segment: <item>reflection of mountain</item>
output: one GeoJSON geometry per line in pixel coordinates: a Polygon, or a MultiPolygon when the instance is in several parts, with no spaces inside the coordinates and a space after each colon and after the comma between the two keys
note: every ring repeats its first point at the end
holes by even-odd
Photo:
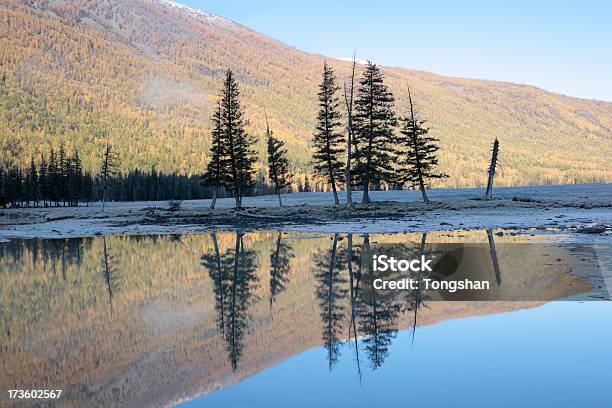
{"type": "MultiPolygon", "coordinates": [[[[364,251],[364,237],[352,236],[352,276],[348,275],[348,239],[343,237],[336,242],[337,262],[332,263],[332,275],[327,275],[333,242],[329,236],[306,239],[298,235],[283,235],[282,243],[291,247],[294,255],[283,270],[283,290],[276,291],[272,319],[270,315],[270,286],[260,283],[269,281],[275,272],[271,264],[278,242],[278,233],[255,232],[245,234],[187,235],[178,240],[168,236],[150,237],[107,237],[107,250],[113,253],[114,268],[121,272],[121,290],[112,292],[113,314],[109,313],[108,287],[100,268],[105,246],[102,238],[66,241],[25,240],[0,243],[0,341],[2,356],[0,363],[0,388],[8,389],[18,384],[63,384],[65,404],[79,406],[161,405],[226,386],[307,349],[323,345],[321,317],[325,317],[323,326],[337,318],[343,324],[333,327],[331,339],[342,341],[348,338],[351,324],[351,299],[354,299],[356,336],[372,338],[358,354],[375,367],[383,363],[393,331],[413,326],[413,313],[395,308],[395,299],[385,299],[367,289],[372,272],[361,267],[358,258],[364,251]],[[333,299],[334,308],[322,307],[322,299],[343,292],[333,299]],[[320,256],[325,269],[316,268],[312,261],[320,256]]],[[[535,302],[430,302],[418,314],[419,324],[423,325],[446,319],[534,306],[535,302]]],[[[370,243],[399,242],[421,242],[418,235],[396,236],[370,236],[370,243]]],[[[583,281],[560,270],[563,276],[565,295],[583,287],[583,281]]],[[[504,282],[512,279],[512,261],[497,251],[504,282]]],[[[432,233],[427,236],[428,243],[444,239],[442,235],[432,233]]],[[[481,232],[465,238],[487,239],[481,232]]],[[[0,406],[7,406],[6,396],[1,394],[0,406]]],[[[496,243],[513,238],[496,236],[496,243]]]]}

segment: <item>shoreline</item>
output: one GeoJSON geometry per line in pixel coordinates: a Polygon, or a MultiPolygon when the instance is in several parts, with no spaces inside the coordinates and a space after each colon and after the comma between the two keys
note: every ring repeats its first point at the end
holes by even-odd
{"type": "Polygon", "coordinates": [[[371,204],[357,204],[351,209],[329,205],[332,200],[330,193],[294,193],[284,195],[286,207],[275,207],[276,196],[249,197],[245,202],[246,207],[243,212],[231,208],[232,198],[219,199],[216,210],[209,210],[210,200],[193,200],[183,201],[179,210],[169,210],[166,202],[109,202],[104,213],[99,202],[90,206],[0,209],[0,239],[35,238],[65,238],[117,234],[195,233],[222,230],[251,230],[274,229],[297,232],[346,232],[397,233],[448,230],[496,229],[515,230],[552,230],[580,232],[594,236],[602,235],[604,239],[612,232],[612,184],[597,185],[560,186],[543,188],[499,188],[497,198],[487,201],[478,200],[474,194],[476,189],[444,190],[429,190],[432,202],[426,205],[418,200],[418,191],[389,191],[372,193],[374,200],[371,204]]]}

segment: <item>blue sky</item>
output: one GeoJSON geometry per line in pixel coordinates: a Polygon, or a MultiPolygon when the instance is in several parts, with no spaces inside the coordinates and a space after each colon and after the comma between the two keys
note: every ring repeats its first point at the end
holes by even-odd
{"type": "Polygon", "coordinates": [[[509,81],[535,85],[551,91],[573,96],[612,101],[612,1],[440,1],[284,0],[178,0],[184,4],[229,18],[297,48],[334,57],[349,57],[356,48],[358,58],[371,60],[380,64],[424,70],[444,75],[509,81]]]}

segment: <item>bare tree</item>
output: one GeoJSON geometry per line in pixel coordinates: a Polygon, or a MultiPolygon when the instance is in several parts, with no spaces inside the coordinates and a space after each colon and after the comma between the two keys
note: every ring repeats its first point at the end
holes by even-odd
{"type": "Polygon", "coordinates": [[[345,183],[347,204],[347,208],[352,208],[352,192],[351,169],[351,149],[353,141],[353,129],[352,122],[353,112],[352,114],[353,106],[354,84],[356,61],[356,52],[354,52],[352,62],[352,69],[350,83],[350,88],[347,92],[346,82],[344,85],[344,96],[347,112],[347,129],[348,133],[347,146],[347,158],[345,172],[345,183]]]}

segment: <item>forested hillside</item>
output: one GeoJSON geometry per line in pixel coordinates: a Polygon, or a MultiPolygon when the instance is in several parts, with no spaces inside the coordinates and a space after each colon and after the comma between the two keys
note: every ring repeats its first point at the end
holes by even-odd
{"type": "MultiPolygon", "coordinates": [[[[121,171],[135,169],[202,174],[208,160],[211,117],[225,70],[231,67],[240,84],[249,132],[259,137],[258,151],[262,162],[265,155],[265,111],[275,135],[286,142],[290,159],[298,174],[311,173],[311,140],[316,122],[317,88],[325,60],[343,82],[350,74],[351,63],[297,50],[226,19],[161,0],[85,0],[63,1],[0,0],[0,146],[4,161],[17,160],[26,168],[31,159],[64,143],[68,155],[77,147],[86,172],[98,169],[107,135],[121,156],[121,171]]],[[[491,140],[500,138],[503,172],[496,180],[501,185],[605,181],[612,181],[608,158],[612,157],[612,103],[576,99],[547,92],[534,87],[498,82],[452,78],[398,68],[382,68],[386,83],[395,95],[397,112],[405,115],[407,102],[406,85],[409,84],[420,115],[428,120],[432,135],[440,139],[440,169],[451,177],[437,181],[436,186],[479,186],[484,183],[491,140]]],[[[360,44],[347,44],[348,53],[360,44]]],[[[358,65],[358,77],[364,68],[358,65]]]]}

